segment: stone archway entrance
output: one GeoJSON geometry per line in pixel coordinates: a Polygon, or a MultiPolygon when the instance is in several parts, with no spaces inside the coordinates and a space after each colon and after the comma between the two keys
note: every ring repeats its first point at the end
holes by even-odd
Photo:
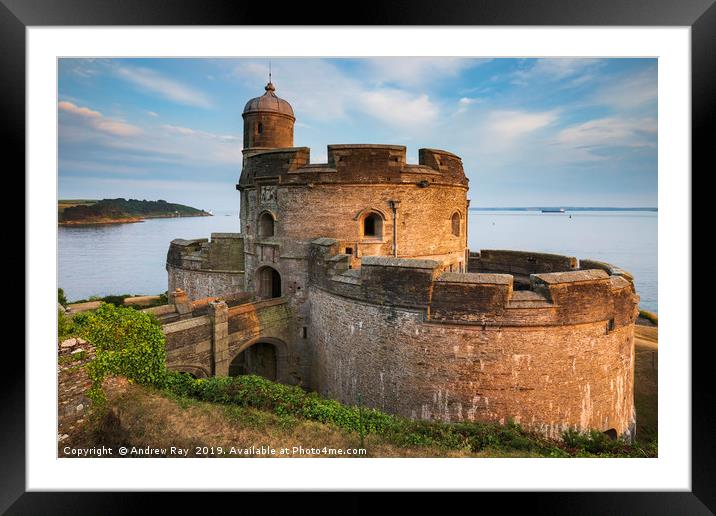
{"type": "Polygon", "coordinates": [[[281,277],[278,271],[268,266],[258,269],[256,276],[256,293],[258,299],[268,299],[281,297],[281,277]]]}
{"type": "Polygon", "coordinates": [[[278,357],[278,351],[275,345],[268,342],[262,342],[260,341],[247,348],[236,356],[229,366],[229,376],[249,375],[248,374],[261,376],[272,381],[277,381],[278,357]]]}

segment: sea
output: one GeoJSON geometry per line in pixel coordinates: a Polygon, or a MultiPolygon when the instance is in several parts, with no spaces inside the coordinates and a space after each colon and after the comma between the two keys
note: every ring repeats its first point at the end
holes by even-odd
{"type": "MultiPolygon", "coordinates": [[[[658,312],[657,263],[657,233],[658,211],[567,211],[563,213],[543,213],[539,211],[470,209],[468,219],[468,243],[471,250],[490,249],[527,250],[554,253],[609,262],[633,273],[642,309],[658,312]]],[[[90,226],[62,226],[58,228],[58,282],[69,301],[114,294],[154,295],[167,291],[166,255],[170,241],[176,238],[208,238],[211,232],[239,232],[238,211],[219,211],[210,217],[190,217],[148,220],[137,223],[90,226]]]]}

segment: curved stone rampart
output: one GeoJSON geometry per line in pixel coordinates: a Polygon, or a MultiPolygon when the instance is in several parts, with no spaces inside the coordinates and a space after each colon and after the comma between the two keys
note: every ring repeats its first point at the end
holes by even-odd
{"type": "Polygon", "coordinates": [[[359,393],[368,405],[408,417],[423,419],[517,421],[528,428],[558,438],[566,428],[612,430],[626,437],[633,436],[635,417],[633,409],[633,327],[639,302],[631,283],[621,275],[609,275],[604,269],[579,270],[579,263],[563,257],[570,270],[530,274],[528,290],[514,290],[514,275],[495,273],[454,273],[442,271],[440,262],[376,257],[363,258],[360,269],[347,269],[347,256],[337,254],[338,246],[333,239],[318,239],[311,246],[311,340],[313,348],[314,385],[322,394],[355,404],[359,393]]]}
{"type": "Polygon", "coordinates": [[[192,240],[176,239],[171,242],[167,255],[166,268],[168,275],[168,292],[172,292],[179,288],[185,292],[191,300],[220,296],[245,291],[244,270],[244,253],[243,236],[238,233],[211,233],[211,239],[196,239],[192,240]]]}

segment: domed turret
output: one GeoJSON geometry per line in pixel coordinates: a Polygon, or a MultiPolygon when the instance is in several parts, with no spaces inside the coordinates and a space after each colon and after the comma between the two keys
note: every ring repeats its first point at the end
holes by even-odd
{"type": "Polygon", "coordinates": [[[244,120],[244,149],[259,148],[280,148],[293,147],[293,131],[295,120],[293,109],[287,101],[278,97],[275,93],[275,86],[269,81],[265,88],[266,92],[262,96],[253,98],[246,103],[242,116],[244,120]]]}

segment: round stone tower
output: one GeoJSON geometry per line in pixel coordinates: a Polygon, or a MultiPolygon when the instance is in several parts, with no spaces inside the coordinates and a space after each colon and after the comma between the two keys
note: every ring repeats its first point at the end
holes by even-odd
{"type": "Polygon", "coordinates": [[[280,98],[275,94],[275,86],[269,81],[265,88],[265,95],[250,99],[245,106],[242,116],[244,120],[244,151],[272,148],[288,148],[293,147],[293,140],[295,117],[292,107],[287,101],[280,98]]]}

